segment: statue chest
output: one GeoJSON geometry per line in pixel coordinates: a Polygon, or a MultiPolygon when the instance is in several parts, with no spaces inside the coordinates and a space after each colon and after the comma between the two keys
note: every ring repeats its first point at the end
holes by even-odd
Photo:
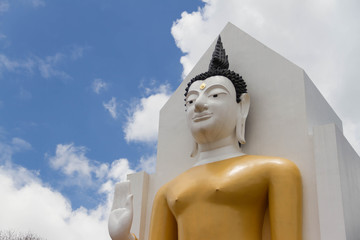
{"type": "Polygon", "coordinates": [[[213,208],[231,207],[234,209],[250,208],[254,206],[264,205],[267,199],[267,191],[268,187],[266,175],[262,169],[256,165],[233,161],[225,161],[195,167],[187,171],[176,178],[168,185],[167,197],[168,205],[175,216],[180,215],[181,213],[190,209],[199,208],[206,206],[213,208]]]}

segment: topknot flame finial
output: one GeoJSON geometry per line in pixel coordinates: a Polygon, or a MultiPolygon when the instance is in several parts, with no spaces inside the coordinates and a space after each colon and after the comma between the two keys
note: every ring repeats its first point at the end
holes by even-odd
{"type": "Polygon", "coordinates": [[[228,57],[226,54],[222,44],[220,35],[219,35],[214,51],[212,55],[212,59],[211,59],[209,67],[209,71],[215,70],[218,69],[228,69],[229,67],[228,57]]]}

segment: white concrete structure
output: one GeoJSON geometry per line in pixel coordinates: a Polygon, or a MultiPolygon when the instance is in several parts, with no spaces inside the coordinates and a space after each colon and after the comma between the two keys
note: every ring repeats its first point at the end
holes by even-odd
{"type": "MultiPolygon", "coordinates": [[[[244,152],[248,154],[284,157],[296,163],[301,172],[303,180],[303,240],[352,240],[359,239],[360,233],[360,194],[360,159],[344,137],[342,133],[342,123],[303,70],[275,52],[265,46],[233,25],[229,23],[220,34],[225,49],[229,57],[230,69],[242,75],[248,86],[248,91],[251,98],[251,107],[246,126],[246,143],[243,148],[244,152]]],[[[146,240],[149,232],[151,210],[154,197],[158,189],[165,183],[192,166],[196,161],[190,157],[193,142],[190,132],[187,128],[184,109],[184,90],[188,81],[196,75],[207,70],[216,41],[216,39],[162,109],[160,115],[157,164],[156,173],[149,176],[143,172],[130,175],[131,190],[134,195],[134,216],[132,230],[141,240],[146,240]]],[[[269,239],[268,226],[268,220],[265,220],[263,239],[269,239]]]]}

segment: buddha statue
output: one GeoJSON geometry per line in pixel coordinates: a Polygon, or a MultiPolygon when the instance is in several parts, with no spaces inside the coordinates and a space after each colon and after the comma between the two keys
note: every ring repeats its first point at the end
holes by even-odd
{"type": "MultiPolygon", "coordinates": [[[[264,218],[267,207],[269,210],[271,240],[302,240],[302,188],[300,172],[294,163],[286,159],[273,157],[250,155],[244,154],[241,149],[241,145],[245,143],[245,122],[249,111],[250,99],[245,83],[240,75],[230,70],[228,60],[219,37],[208,71],[197,76],[190,81],[185,91],[185,106],[188,125],[194,139],[194,147],[192,156],[197,158],[197,164],[175,178],[160,188],[154,199],[150,227],[149,240],[197,240],[202,239],[211,240],[228,239],[261,240],[264,218]]],[[[132,196],[129,190],[129,182],[116,184],[113,207],[109,219],[109,233],[113,240],[129,240],[138,239],[130,232],[132,217],[132,196]]]]}

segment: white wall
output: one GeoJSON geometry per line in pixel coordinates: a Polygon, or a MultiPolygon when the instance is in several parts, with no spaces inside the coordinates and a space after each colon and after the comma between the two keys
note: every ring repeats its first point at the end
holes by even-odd
{"type": "Polygon", "coordinates": [[[336,138],[338,155],[338,159],[340,170],[340,174],[342,195],[344,214],[345,219],[346,237],[347,240],[356,240],[360,239],[360,158],[341,132],[336,128],[336,138]]]}
{"type": "Polygon", "coordinates": [[[340,177],[340,172],[338,158],[338,151],[336,138],[335,125],[333,124],[327,124],[329,125],[315,126],[314,129],[314,156],[316,165],[317,190],[319,211],[320,223],[321,239],[345,240],[346,238],[344,215],[342,200],[342,195],[340,177]]]}

